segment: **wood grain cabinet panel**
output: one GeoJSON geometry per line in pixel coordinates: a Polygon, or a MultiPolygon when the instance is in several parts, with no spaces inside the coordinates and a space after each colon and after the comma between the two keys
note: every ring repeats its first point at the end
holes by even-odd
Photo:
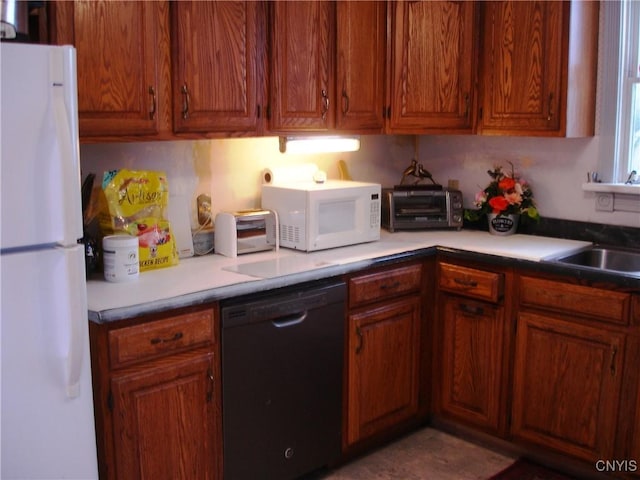
{"type": "Polygon", "coordinates": [[[214,345],[216,338],[214,331],[214,317],[212,309],[176,316],[150,323],[146,323],[109,331],[109,340],[110,362],[112,368],[117,368],[136,362],[145,361],[201,346],[214,345]]]}
{"type": "Polygon", "coordinates": [[[470,297],[497,303],[503,296],[504,275],[500,273],[453,264],[442,262],[438,262],[438,280],[440,289],[470,297]]]}
{"type": "Polygon", "coordinates": [[[172,35],[173,84],[173,119],[175,132],[211,132],[258,133],[261,123],[264,82],[262,64],[266,50],[262,33],[265,17],[262,3],[254,1],[217,1],[213,2],[193,1],[179,1],[171,3],[173,28],[172,35]]]}
{"type": "Polygon", "coordinates": [[[350,277],[348,281],[348,301],[346,371],[347,382],[345,432],[342,445],[347,448],[387,432],[403,423],[416,420],[419,414],[423,345],[422,336],[426,329],[423,325],[423,276],[424,266],[422,262],[413,262],[363,272],[350,277]]]}
{"type": "Polygon", "coordinates": [[[421,287],[423,269],[421,264],[412,264],[356,276],[349,279],[348,285],[349,293],[349,306],[352,308],[373,302],[391,299],[400,295],[419,291],[421,287]]]}
{"type": "Polygon", "coordinates": [[[594,134],[598,23],[598,2],[566,1],[508,1],[481,2],[483,10],[483,56],[481,82],[481,114],[478,129],[482,134],[560,136],[590,136],[594,134]]]}
{"type": "Polygon", "coordinates": [[[192,479],[214,480],[221,479],[221,459],[216,454],[216,448],[220,448],[216,434],[219,428],[213,396],[214,390],[214,375],[213,352],[176,359],[170,364],[159,364],[148,369],[115,375],[112,380],[114,419],[114,444],[117,478],[133,478],[153,480],[192,479]]]}
{"type": "Polygon", "coordinates": [[[442,363],[441,408],[443,412],[496,433],[498,432],[503,418],[500,397],[505,379],[503,367],[505,321],[503,307],[449,295],[443,295],[441,299],[443,336],[442,363]]]}
{"type": "Polygon", "coordinates": [[[520,301],[522,305],[542,307],[570,314],[579,314],[588,318],[592,318],[609,323],[623,325],[629,324],[631,303],[631,294],[587,286],[568,284],[545,279],[525,276],[519,276],[520,301]]]}
{"type": "Polygon", "coordinates": [[[625,356],[625,336],[620,333],[569,322],[560,316],[527,311],[518,313],[513,386],[512,434],[518,439],[534,443],[591,462],[601,459],[613,459],[618,411],[623,374],[622,367],[625,356]]]}
{"type": "Polygon", "coordinates": [[[333,79],[333,55],[335,19],[335,6],[333,2],[323,1],[296,1],[294,2],[272,2],[271,57],[271,107],[270,130],[274,132],[303,131],[325,131],[334,127],[334,116],[329,112],[334,108],[335,89],[333,79]]]}
{"type": "Polygon", "coordinates": [[[75,46],[77,54],[77,72],[79,131],[81,138],[94,137],[140,135],[157,135],[170,130],[169,109],[170,76],[168,1],[142,2],[91,0],[76,0],[72,2],[51,2],[52,42],[59,45],[69,44],[75,46]]]}
{"type": "Polygon", "coordinates": [[[506,397],[505,393],[509,374],[506,358],[510,349],[507,328],[507,317],[505,305],[506,273],[489,265],[467,265],[442,260],[437,263],[436,331],[437,378],[439,387],[434,395],[436,412],[452,420],[476,427],[495,435],[504,436],[507,428],[506,397]]]}
{"type": "Polygon", "coordinates": [[[348,383],[347,444],[352,444],[377,433],[417,414],[418,410],[418,374],[420,319],[420,297],[412,296],[393,302],[389,302],[361,312],[350,314],[348,320],[349,326],[348,383]]]}
{"type": "Polygon", "coordinates": [[[383,133],[384,119],[383,114],[385,93],[386,19],[386,1],[349,1],[341,0],[336,3],[336,87],[335,128],[342,132],[383,133]]]}
{"type": "Polygon", "coordinates": [[[392,1],[391,6],[391,20],[390,38],[392,55],[388,74],[390,86],[388,133],[470,133],[474,131],[476,97],[475,86],[477,71],[477,50],[476,2],[443,1],[435,2],[392,1]]]}
{"type": "Polygon", "coordinates": [[[214,304],[103,324],[89,323],[99,477],[108,480],[127,479],[195,479],[222,480],[222,452],[221,379],[218,307],[214,304]]]}

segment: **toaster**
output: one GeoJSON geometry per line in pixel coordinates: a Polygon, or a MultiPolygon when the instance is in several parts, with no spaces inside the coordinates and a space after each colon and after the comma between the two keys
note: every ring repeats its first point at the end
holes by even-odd
{"type": "Polygon", "coordinates": [[[279,245],[278,236],[278,223],[276,211],[252,209],[233,212],[221,212],[216,215],[215,222],[214,248],[216,253],[229,257],[235,257],[242,254],[278,249],[279,245]]]}

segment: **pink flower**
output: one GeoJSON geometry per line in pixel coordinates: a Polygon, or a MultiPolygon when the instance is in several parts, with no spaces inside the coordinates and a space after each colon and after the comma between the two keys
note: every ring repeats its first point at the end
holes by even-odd
{"type": "Polygon", "coordinates": [[[522,198],[521,194],[516,191],[515,191],[511,193],[505,193],[504,196],[507,201],[510,205],[518,205],[522,202],[522,198]]]}
{"type": "Polygon", "coordinates": [[[475,199],[474,203],[476,207],[480,207],[485,203],[487,199],[487,195],[485,191],[484,190],[479,192],[475,195],[475,199]]]}

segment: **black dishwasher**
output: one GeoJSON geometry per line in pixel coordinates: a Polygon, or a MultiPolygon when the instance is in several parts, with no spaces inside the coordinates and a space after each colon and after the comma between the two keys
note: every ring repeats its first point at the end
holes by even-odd
{"type": "Polygon", "coordinates": [[[222,367],[224,478],[228,480],[290,480],[329,464],[339,457],[341,449],[342,384],[345,304],[346,289],[344,281],[320,282],[235,298],[222,303],[222,367]]]}

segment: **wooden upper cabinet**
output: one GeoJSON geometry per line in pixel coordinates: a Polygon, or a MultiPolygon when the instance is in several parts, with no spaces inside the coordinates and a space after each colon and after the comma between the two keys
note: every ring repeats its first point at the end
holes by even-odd
{"type": "Polygon", "coordinates": [[[270,3],[272,10],[271,33],[271,107],[270,130],[274,132],[303,131],[325,131],[334,127],[334,107],[335,90],[333,78],[333,34],[335,14],[335,3],[327,1],[279,1],[270,3]]]}
{"type": "Polygon", "coordinates": [[[210,132],[257,133],[260,120],[263,84],[262,69],[264,43],[261,39],[264,21],[263,4],[259,2],[227,1],[206,2],[198,1],[181,1],[172,3],[173,115],[175,132],[210,132]]]}
{"type": "Polygon", "coordinates": [[[337,30],[336,35],[336,96],[336,130],[369,133],[382,133],[384,128],[384,120],[383,116],[385,88],[386,24],[386,2],[376,1],[338,1],[336,5],[337,30]]]}
{"type": "Polygon", "coordinates": [[[598,2],[528,1],[492,1],[482,3],[484,18],[482,109],[478,130],[484,134],[558,136],[588,136],[594,133],[598,24],[598,2]]]}
{"type": "Polygon", "coordinates": [[[477,36],[475,2],[444,1],[438,2],[395,1],[391,4],[391,57],[389,73],[390,79],[388,133],[473,133],[475,116],[475,84],[477,67],[476,54],[477,36]]]}
{"type": "Polygon", "coordinates": [[[81,137],[126,136],[131,135],[156,135],[170,129],[169,96],[170,91],[168,5],[165,1],[144,2],[77,0],[73,2],[57,2],[51,4],[52,42],[56,44],[73,44],[77,52],[77,65],[79,132],[81,137]]]}

